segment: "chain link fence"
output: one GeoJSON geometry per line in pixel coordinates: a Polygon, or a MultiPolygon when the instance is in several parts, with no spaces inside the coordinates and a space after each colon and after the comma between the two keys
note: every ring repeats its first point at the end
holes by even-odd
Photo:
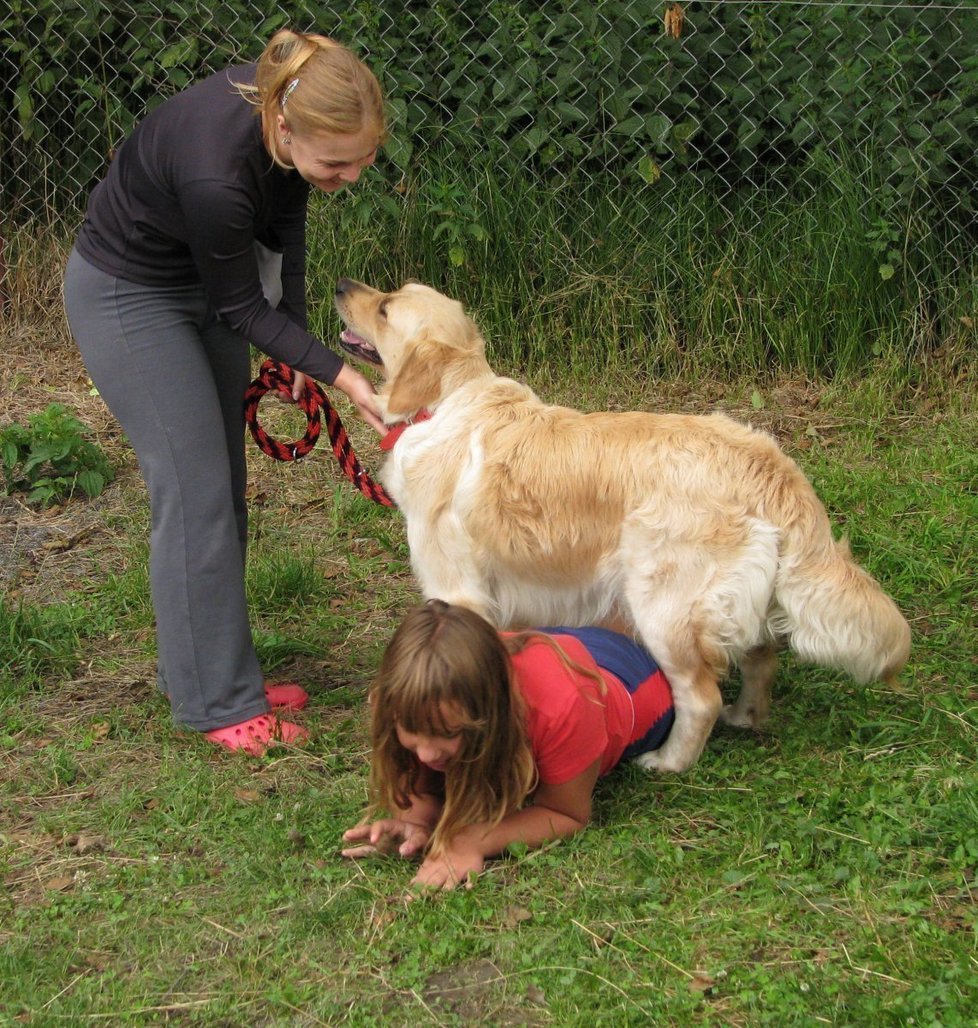
{"type": "Polygon", "coordinates": [[[285,6],[246,0],[215,5],[194,0],[100,3],[89,0],[10,0],[0,19],[0,189],[3,224],[76,224],[87,193],[103,172],[114,148],[144,111],[211,70],[256,57],[272,32],[283,25],[326,32],[354,47],[380,75],[389,98],[393,139],[373,174],[386,182],[385,201],[391,211],[423,179],[431,208],[491,234],[495,210],[452,182],[491,177],[497,199],[516,189],[572,210],[598,240],[609,217],[623,220],[635,233],[652,232],[696,203],[747,228],[784,196],[800,201],[831,184],[855,192],[865,235],[884,279],[926,241],[927,261],[939,252],[950,275],[968,266],[975,249],[978,104],[978,2],[868,3],[611,0],[567,0],[559,4],[488,0],[479,5],[361,2],[336,9],[301,2],[285,6]]]}

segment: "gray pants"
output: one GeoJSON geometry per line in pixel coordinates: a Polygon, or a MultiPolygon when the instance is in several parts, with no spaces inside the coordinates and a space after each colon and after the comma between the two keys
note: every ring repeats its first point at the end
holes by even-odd
{"type": "Polygon", "coordinates": [[[208,305],[201,285],[159,288],[132,284],[96,269],[73,251],[66,269],[64,295],[68,321],[93,382],[129,438],[148,489],[151,510],[150,579],[157,634],[160,687],[169,696],[175,720],[200,732],[236,724],[268,710],[261,672],[251,637],[244,583],[247,524],[243,397],[250,378],[249,343],[218,320],[208,305]]]}

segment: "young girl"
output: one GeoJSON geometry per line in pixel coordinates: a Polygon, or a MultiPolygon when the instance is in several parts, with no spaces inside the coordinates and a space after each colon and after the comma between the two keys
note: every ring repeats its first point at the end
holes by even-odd
{"type": "Polygon", "coordinates": [[[150,577],[157,632],[159,687],[170,699],[174,719],[219,745],[260,754],[274,741],[298,742],[306,732],[270,712],[300,708],[309,698],[299,685],[265,685],[251,635],[245,590],[247,522],[243,395],[251,377],[249,344],[296,369],[293,399],[301,398],[307,374],[343,390],[369,424],[384,432],[371,384],[307,330],[305,226],[310,189],[329,194],[353,184],[372,162],[387,133],[383,100],[376,77],[353,53],[327,37],[281,30],[270,40],[257,64],[228,68],[177,94],[150,112],[125,141],[91,199],[66,270],[64,292],[69,323],[92,379],[134,447],[149,493],[152,519],[150,577]]]}
{"type": "Polygon", "coordinates": [[[409,612],[387,648],[372,689],[372,754],[369,807],[364,822],[344,833],[346,858],[396,850],[402,857],[424,855],[413,885],[448,890],[481,871],[486,858],[499,854],[514,842],[534,846],[581,831],[589,820],[595,781],[622,761],[663,745],[673,722],[670,687],[649,653],[629,638],[603,628],[553,628],[501,634],[472,610],[433,600],[409,612]],[[393,816],[370,821],[381,810],[393,816]]]}

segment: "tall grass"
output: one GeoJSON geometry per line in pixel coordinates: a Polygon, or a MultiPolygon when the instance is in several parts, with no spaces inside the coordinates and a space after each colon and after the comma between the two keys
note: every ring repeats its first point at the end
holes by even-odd
{"type": "Polygon", "coordinates": [[[22,684],[34,684],[47,676],[71,673],[80,649],[80,625],[88,624],[88,617],[78,604],[69,603],[48,607],[41,607],[15,602],[0,595],[0,682],[17,680],[22,684]]]}
{"type": "MultiPolygon", "coordinates": [[[[641,184],[633,193],[600,181],[581,184],[540,175],[513,180],[506,169],[462,164],[455,155],[433,152],[427,164],[393,191],[376,170],[354,189],[312,200],[308,245],[311,327],[329,341],[339,330],[331,302],[336,278],[351,275],[390,289],[412,277],[458,296],[479,319],[495,360],[528,368],[550,364],[583,379],[597,367],[620,366],[637,374],[762,375],[772,370],[831,375],[860,369],[883,358],[912,376],[934,351],[967,354],[975,347],[978,279],[973,238],[885,208],[871,162],[818,157],[786,179],[740,186],[737,192],[710,194],[695,180],[641,184]]],[[[6,230],[8,315],[16,324],[60,311],[61,273],[78,215],[6,230]]]]}
{"type": "Polygon", "coordinates": [[[935,229],[881,208],[870,171],[854,162],[817,161],[788,186],[761,183],[725,204],[693,181],[644,186],[642,196],[613,191],[602,183],[551,190],[538,180],[502,184],[491,168],[464,167],[447,154],[405,184],[401,198],[393,204],[365,189],[318,203],[310,225],[314,268],[312,293],[323,298],[316,324],[328,335],[332,330],[328,302],[337,276],[363,277],[387,289],[415,277],[459,297],[479,317],[496,359],[523,365],[553,363],[582,375],[609,362],[653,374],[790,371],[837,374],[894,354],[908,371],[926,353],[941,345],[963,346],[974,339],[975,261],[963,242],[953,250],[935,229]],[[473,225],[485,231],[484,240],[471,232],[473,225]]]}

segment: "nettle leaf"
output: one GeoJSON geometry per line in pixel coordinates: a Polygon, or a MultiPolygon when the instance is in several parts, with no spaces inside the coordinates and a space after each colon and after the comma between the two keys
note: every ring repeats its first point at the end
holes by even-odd
{"type": "Polygon", "coordinates": [[[24,139],[31,139],[34,133],[32,124],[34,109],[33,101],[28,88],[26,84],[21,84],[15,92],[17,109],[24,139]]]}
{"type": "Polygon", "coordinates": [[[587,115],[572,104],[565,102],[558,102],[555,106],[556,112],[564,119],[577,122],[587,122],[587,115]]]}
{"type": "Polygon", "coordinates": [[[87,495],[91,498],[97,497],[103,491],[105,484],[105,480],[101,474],[93,470],[84,470],[79,473],[77,477],[77,483],[87,495]]]}
{"type": "Polygon", "coordinates": [[[195,40],[184,39],[166,48],[159,57],[160,68],[171,69],[177,66],[192,63],[196,56],[197,44],[195,40]]]}
{"type": "Polygon", "coordinates": [[[46,505],[56,498],[57,490],[55,484],[51,479],[41,479],[36,482],[28,495],[28,502],[42,505],[46,505]]]}
{"type": "Polygon", "coordinates": [[[655,145],[662,145],[667,139],[672,126],[671,120],[666,116],[658,114],[648,116],[645,120],[645,128],[651,139],[655,145]]]}
{"type": "Polygon", "coordinates": [[[642,130],[645,126],[645,119],[639,115],[635,115],[617,123],[612,130],[616,134],[628,136],[633,136],[642,130]]]}
{"type": "Polygon", "coordinates": [[[514,87],[518,85],[512,73],[499,77],[493,87],[492,94],[493,100],[498,102],[502,97],[513,91],[514,87]]]}
{"type": "Polygon", "coordinates": [[[20,451],[20,447],[11,439],[4,439],[2,452],[4,466],[8,469],[12,470],[19,461],[20,451]]]}
{"type": "Polygon", "coordinates": [[[77,451],[82,453],[87,449],[84,444],[79,445],[78,440],[53,439],[51,445],[51,455],[50,459],[53,465],[59,466],[66,463],[70,466],[76,462],[72,458],[73,451],[77,451]]]}
{"type": "Polygon", "coordinates": [[[646,154],[640,158],[637,165],[637,169],[640,176],[646,183],[653,185],[658,182],[662,175],[662,170],[658,163],[650,156],[646,154]]]}
{"type": "Polygon", "coordinates": [[[31,456],[24,462],[23,472],[27,477],[35,469],[48,462],[50,455],[49,447],[42,445],[35,449],[31,456]]]}
{"type": "Polygon", "coordinates": [[[523,142],[525,147],[529,154],[536,152],[547,140],[549,133],[547,128],[543,125],[537,124],[528,129],[523,137],[523,142]]]}

